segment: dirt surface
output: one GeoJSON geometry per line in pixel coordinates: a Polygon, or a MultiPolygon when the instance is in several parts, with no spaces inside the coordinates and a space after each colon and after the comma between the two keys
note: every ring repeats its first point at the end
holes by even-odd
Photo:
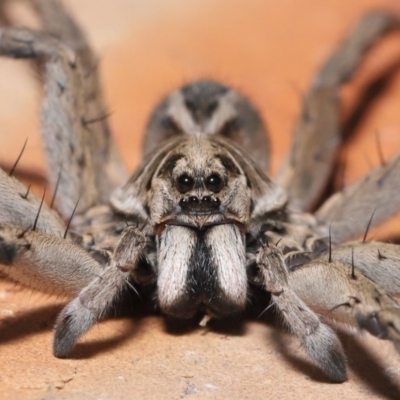
{"type": "MultiPolygon", "coordinates": [[[[298,341],[286,334],[272,321],[261,318],[223,329],[194,329],[181,334],[170,334],[160,316],[138,314],[134,317],[105,321],[94,328],[81,342],[67,361],[52,357],[52,325],[65,300],[33,292],[6,281],[0,281],[0,399],[178,399],[182,398],[215,399],[271,399],[347,399],[400,398],[400,358],[392,345],[369,336],[343,335],[342,339],[349,359],[349,381],[339,385],[329,383],[304,355],[298,341]]],[[[352,25],[367,11],[383,7],[400,14],[399,0],[323,0],[253,0],[249,1],[215,0],[198,0],[182,1],[165,0],[127,1],[71,0],[66,2],[85,27],[99,55],[112,126],[126,163],[133,169],[139,162],[143,128],[152,106],[169,90],[187,81],[204,77],[216,79],[239,88],[253,100],[269,125],[273,145],[272,172],[276,171],[287,149],[302,97],[315,71],[332,51],[352,25]]],[[[377,78],[387,76],[377,98],[370,102],[346,147],[346,164],[345,183],[350,183],[379,163],[376,141],[377,131],[386,158],[400,150],[400,34],[392,36],[372,51],[361,67],[357,79],[343,87],[344,110],[342,119],[348,120],[367,86],[377,78]]],[[[45,174],[38,130],[39,84],[34,72],[26,63],[0,59],[0,165],[12,165],[27,136],[28,145],[19,167],[21,172],[45,174]]],[[[35,20],[23,7],[22,1],[12,0],[14,18],[35,25],[35,20]]],[[[398,219],[371,233],[376,237],[400,236],[398,219]]],[[[36,180],[35,190],[41,192],[41,182],[36,180]]]]}

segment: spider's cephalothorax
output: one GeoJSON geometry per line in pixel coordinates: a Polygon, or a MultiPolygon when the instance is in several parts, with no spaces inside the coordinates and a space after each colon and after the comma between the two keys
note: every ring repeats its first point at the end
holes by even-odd
{"type": "Polygon", "coordinates": [[[269,147],[265,128],[257,111],[246,98],[236,91],[213,81],[201,81],[185,86],[166,97],[155,109],[150,119],[145,138],[144,149],[145,155],[155,148],[161,140],[174,136],[184,134],[196,135],[200,134],[217,135],[230,139],[235,142],[249,154],[256,158],[259,167],[265,170],[268,165],[268,153],[269,147]],[[248,131],[257,133],[249,136],[248,131]]]}
{"type": "Polygon", "coordinates": [[[158,143],[158,147],[151,150],[135,175],[123,186],[114,193],[111,204],[120,212],[128,215],[143,214],[143,218],[149,218],[156,231],[158,253],[155,268],[157,272],[158,301],[163,311],[176,317],[188,317],[200,309],[214,315],[224,315],[243,310],[247,300],[246,249],[245,235],[254,219],[260,224],[267,213],[284,207],[286,200],[284,192],[273,184],[246,154],[253,154],[252,147],[263,145],[264,158],[267,149],[264,131],[259,115],[246,99],[236,91],[211,81],[201,81],[185,86],[170,95],[157,107],[150,120],[148,137],[152,137],[151,143],[158,143]],[[146,209],[138,210],[136,198],[146,198],[146,209]],[[265,197],[255,207],[255,194],[265,197]],[[229,138],[236,136],[241,148],[229,138]],[[231,252],[233,244],[236,252],[231,252]]]}
{"type": "Polygon", "coordinates": [[[153,289],[161,312],[180,318],[190,318],[198,311],[217,317],[239,313],[246,305],[250,285],[259,285],[262,291],[270,293],[272,302],[292,333],[299,337],[306,352],[333,381],[346,380],[346,359],[339,339],[328,323],[349,325],[400,345],[400,307],[393,297],[400,294],[400,246],[386,243],[348,240],[364,232],[365,226],[379,223],[400,209],[398,182],[400,164],[398,156],[372,171],[368,176],[329,198],[312,214],[333,168],[340,142],[338,87],[351,76],[363,54],[376,39],[400,24],[396,17],[382,13],[371,14],[362,21],[320,71],[306,96],[290,153],[274,181],[267,174],[269,148],[265,129],[255,108],[237,91],[212,81],[201,81],[189,84],[170,94],[154,110],[146,132],[143,162],[130,179],[112,139],[106,119],[94,57],[80,29],[58,1],[32,1],[48,33],[21,28],[0,28],[0,55],[36,58],[40,64],[43,77],[45,99],[42,111],[42,131],[49,171],[49,181],[56,189],[57,212],[44,204],[13,176],[0,169],[0,254],[1,270],[17,281],[45,291],[67,295],[73,298],[56,319],[54,352],[57,357],[66,357],[81,336],[99,320],[108,314],[128,290],[153,289]]]}

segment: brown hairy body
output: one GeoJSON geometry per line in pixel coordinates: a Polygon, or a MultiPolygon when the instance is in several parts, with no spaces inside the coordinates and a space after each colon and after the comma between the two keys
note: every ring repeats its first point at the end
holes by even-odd
{"type": "Polygon", "coordinates": [[[249,294],[256,285],[271,295],[271,300],[292,333],[299,337],[305,350],[333,381],[346,380],[346,360],[340,341],[329,324],[346,324],[400,344],[400,307],[392,297],[398,294],[400,285],[399,250],[397,245],[364,241],[341,244],[363,233],[368,222],[356,213],[373,215],[371,224],[377,224],[398,211],[397,186],[398,156],[370,173],[367,177],[333,196],[312,214],[334,164],[340,144],[338,87],[351,76],[364,53],[376,39],[400,25],[394,16],[378,13],[366,17],[319,72],[307,96],[290,153],[274,181],[267,174],[269,147],[265,128],[255,108],[238,92],[213,81],[201,81],[186,85],[166,97],[154,110],[147,129],[143,163],[129,178],[110,135],[106,120],[99,117],[105,113],[93,55],[80,29],[57,2],[32,1],[50,35],[22,28],[3,28],[0,32],[0,54],[38,59],[43,76],[45,96],[42,112],[42,125],[50,182],[56,190],[57,214],[5,172],[0,172],[0,259],[3,271],[16,281],[44,290],[65,294],[73,298],[56,319],[54,353],[59,357],[67,356],[79,338],[100,319],[106,316],[126,291],[150,286],[154,291],[157,305],[164,314],[177,318],[193,318],[198,312],[214,318],[241,313],[246,306],[249,294]],[[375,206],[385,198],[385,207],[375,206]]]}

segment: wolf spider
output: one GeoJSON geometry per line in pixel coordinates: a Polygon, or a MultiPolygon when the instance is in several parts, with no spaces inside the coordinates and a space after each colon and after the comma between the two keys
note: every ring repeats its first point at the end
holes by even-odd
{"type": "Polygon", "coordinates": [[[364,54],[376,39],[399,26],[398,18],[383,12],[366,16],[320,70],[305,98],[301,117],[295,131],[292,148],[274,180],[264,173],[269,166],[269,144],[265,127],[256,109],[238,91],[213,81],[200,81],[188,84],[171,93],[156,106],[147,125],[142,165],[129,177],[110,134],[94,56],[80,28],[57,1],[32,1],[46,32],[14,27],[0,28],[0,53],[4,56],[35,59],[41,70],[44,88],[42,131],[51,185],[58,212],[38,198],[9,173],[0,170],[0,269],[16,282],[45,291],[56,292],[72,298],[59,315],[55,323],[54,355],[66,358],[79,338],[99,320],[108,315],[119,299],[131,291],[152,290],[154,302],[164,315],[179,319],[189,319],[200,314],[210,319],[242,313],[254,288],[258,287],[267,295],[291,332],[299,338],[305,351],[332,381],[346,381],[346,358],[340,341],[329,324],[347,325],[391,341],[400,349],[400,306],[393,297],[400,292],[399,245],[370,241],[348,241],[399,211],[397,186],[400,154],[374,170],[362,179],[332,196],[321,207],[316,207],[334,166],[341,143],[338,92],[339,86],[350,78],[364,54]]]}

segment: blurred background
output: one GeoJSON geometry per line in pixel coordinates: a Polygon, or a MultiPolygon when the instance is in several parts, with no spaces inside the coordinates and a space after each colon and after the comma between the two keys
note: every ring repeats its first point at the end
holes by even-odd
{"type": "MultiPolygon", "coordinates": [[[[316,71],[363,13],[376,9],[400,10],[399,0],[355,0],[348,4],[340,0],[304,0],[297,2],[290,0],[252,0],[248,1],[222,0],[191,0],[187,1],[165,0],[116,0],[111,2],[103,0],[65,0],[67,5],[84,27],[99,56],[103,81],[113,129],[124,158],[131,169],[138,163],[143,129],[151,109],[162,96],[183,83],[200,78],[216,79],[241,90],[252,99],[261,112],[269,127],[273,142],[272,171],[276,170],[287,148],[303,95],[316,71]]],[[[27,63],[3,59],[0,65],[0,161],[4,164],[16,157],[26,137],[29,144],[20,165],[39,170],[43,168],[38,132],[38,111],[40,99],[39,82],[33,70],[27,63]]],[[[344,105],[342,118],[347,118],[362,95],[365,86],[397,64],[400,58],[400,35],[393,35],[391,39],[372,51],[354,82],[346,85],[343,90],[344,105]]],[[[379,131],[386,151],[395,151],[392,140],[398,136],[398,112],[394,112],[399,100],[400,73],[391,73],[390,85],[368,111],[368,115],[356,129],[366,135],[379,131]]],[[[21,0],[4,1],[8,4],[15,21],[20,24],[35,26],[36,20],[21,0]]],[[[351,156],[349,169],[354,168],[351,156]]],[[[368,142],[364,151],[370,153],[368,142]]],[[[376,154],[368,154],[372,160],[376,154]]]]}
{"type": "MultiPolygon", "coordinates": [[[[169,91],[186,82],[202,78],[216,79],[242,90],[257,106],[269,127],[272,143],[272,174],[276,171],[290,144],[292,129],[298,116],[302,99],[316,71],[342,40],[344,36],[364,13],[378,9],[385,9],[400,14],[400,2],[396,0],[278,0],[141,0],[64,0],[66,4],[85,29],[98,55],[112,129],[125,161],[132,170],[140,161],[143,130],[152,107],[169,91]]],[[[94,398],[120,398],[112,388],[134,389],[147,398],[177,398],[196,393],[202,398],[248,397],[298,398],[306,393],[327,398],[396,398],[391,384],[400,381],[399,363],[391,348],[369,338],[366,343],[373,348],[373,353],[353,344],[361,356],[349,353],[352,367],[351,380],[343,385],[324,385],[316,381],[313,367],[280,356],[281,348],[272,340],[266,341],[265,326],[252,327],[249,341],[234,338],[225,346],[223,354],[206,352],[216,338],[196,333],[188,341],[165,334],[158,319],[147,323],[137,336],[150,332],[148,342],[135,342],[136,337],[114,350],[113,356],[92,349],[88,360],[62,362],[51,357],[51,323],[56,313],[50,306],[60,300],[33,296],[1,282],[2,323],[11,324],[7,331],[0,330],[0,342],[3,364],[9,368],[0,381],[11,398],[38,398],[39,394],[49,393],[56,398],[80,398],[79,385],[91,385],[85,393],[93,393],[94,398]],[[137,370],[113,373],[120,363],[130,370],[132,362],[123,357],[136,353],[138,359],[145,360],[153,350],[161,353],[152,363],[167,365],[155,374],[151,365],[140,365],[149,375],[137,375],[137,370]],[[269,354],[262,369],[240,368],[251,346],[251,358],[269,354]],[[196,365],[203,363],[199,370],[188,352],[194,345],[206,354],[196,365]],[[218,382],[218,391],[204,385],[223,369],[230,365],[218,382]],[[175,366],[182,362],[185,368],[193,368],[194,377],[175,366]],[[177,351],[169,349],[177,338],[182,343],[177,351]],[[29,310],[44,306],[44,311],[31,315],[29,310]],[[76,380],[69,393],[65,381],[76,380]],[[165,397],[168,380],[173,384],[165,397]],[[255,339],[262,351],[253,349],[255,339]],[[83,374],[79,381],[76,375],[77,369],[83,374]],[[188,356],[182,361],[179,350],[188,356]],[[267,367],[273,362],[274,374],[267,367]],[[29,364],[21,369],[22,360],[29,364]],[[252,382],[247,390],[245,380],[252,382]],[[279,380],[271,381],[275,373],[279,380]],[[392,375],[385,373],[391,367],[392,375]]],[[[400,33],[390,36],[370,52],[355,79],[342,88],[343,122],[348,120],[372,83],[380,83],[371,88],[380,95],[369,102],[362,119],[355,124],[352,137],[347,141],[345,182],[349,184],[380,162],[376,142],[377,132],[386,158],[400,150],[400,33]]],[[[0,165],[12,165],[27,138],[28,143],[19,168],[45,177],[39,130],[40,86],[35,70],[26,62],[0,59],[0,165]]],[[[37,21],[23,0],[5,0],[15,23],[37,27],[37,21]]],[[[112,332],[120,334],[121,325],[112,321],[90,335],[100,342],[112,332]]],[[[398,222],[386,227],[398,233],[398,222]]],[[[43,183],[39,180],[35,189],[41,192],[43,183]]]]}

